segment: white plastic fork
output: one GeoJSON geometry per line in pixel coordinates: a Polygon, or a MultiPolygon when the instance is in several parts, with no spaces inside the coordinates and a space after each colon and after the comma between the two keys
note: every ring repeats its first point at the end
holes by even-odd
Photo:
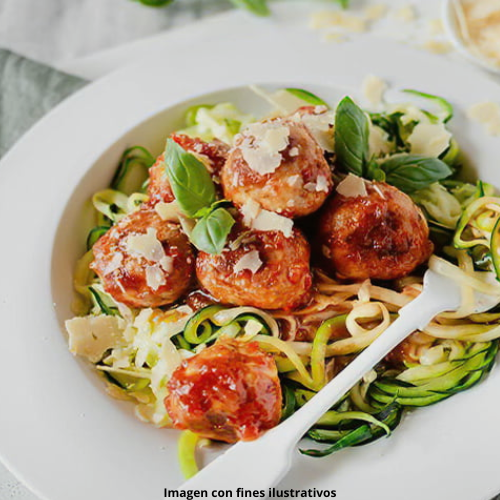
{"type": "MultiPolygon", "coordinates": [[[[292,461],[292,453],[300,439],[317,420],[395,347],[414,331],[424,329],[435,316],[445,311],[457,310],[461,304],[461,288],[454,281],[428,269],[425,275],[423,291],[418,297],[400,310],[398,319],[380,336],[298,411],[278,426],[270,430],[258,439],[250,442],[240,442],[232,447],[180,487],[179,490],[207,490],[210,498],[213,490],[234,490],[241,488],[252,490],[267,490],[278,483],[290,469],[292,461]]],[[[478,305],[476,312],[487,310],[494,305],[491,300],[475,300],[478,305]]]]}

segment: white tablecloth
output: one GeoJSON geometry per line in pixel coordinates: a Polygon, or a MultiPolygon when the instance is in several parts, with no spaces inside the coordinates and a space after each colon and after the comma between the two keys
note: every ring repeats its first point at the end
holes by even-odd
{"type": "MultiPolygon", "coordinates": [[[[85,56],[166,30],[193,22],[207,16],[231,9],[230,3],[226,0],[179,0],[173,5],[166,9],[147,8],[131,0],[0,0],[0,45],[37,60],[51,64],[56,64],[85,56]]],[[[0,500],[38,500],[35,496],[29,492],[0,464],[0,500]]],[[[440,0],[419,0],[414,2],[424,21],[440,17],[440,0]]],[[[353,4],[385,3],[390,6],[396,4],[401,5],[401,0],[353,0],[353,4]]],[[[318,2],[318,10],[329,7],[327,2],[318,2]]]]}

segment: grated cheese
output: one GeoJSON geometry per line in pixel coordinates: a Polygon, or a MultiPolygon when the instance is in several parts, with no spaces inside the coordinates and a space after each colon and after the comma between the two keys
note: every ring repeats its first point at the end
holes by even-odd
{"type": "Polygon", "coordinates": [[[294,147],[290,149],[289,154],[290,157],[295,157],[299,155],[299,151],[298,147],[294,147]]]}
{"type": "Polygon", "coordinates": [[[249,270],[253,273],[255,273],[259,270],[263,263],[257,250],[252,250],[246,254],[241,257],[235,265],[233,269],[236,274],[243,270],[249,270]]]}
{"type": "Polygon", "coordinates": [[[365,180],[360,177],[356,176],[352,174],[348,174],[348,175],[345,179],[341,181],[337,187],[337,193],[342,196],[347,197],[368,196],[365,180]]]}
{"type": "Polygon", "coordinates": [[[500,106],[494,102],[484,102],[473,105],[467,112],[467,114],[470,119],[483,125],[489,134],[495,136],[500,136],[500,106]]]}

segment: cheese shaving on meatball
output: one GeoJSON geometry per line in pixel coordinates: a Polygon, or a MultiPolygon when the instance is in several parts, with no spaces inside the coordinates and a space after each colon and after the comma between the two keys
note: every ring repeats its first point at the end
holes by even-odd
{"type": "Polygon", "coordinates": [[[159,265],[147,266],[145,273],[146,275],[146,283],[148,287],[155,291],[162,286],[166,284],[165,276],[162,270],[159,265]]]}
{"type": "Polygon", "coordinates": [[[292,236],[293,228],[293,221],[285,217],[279,215],[273,212],[262,209],[259,214],[254,220],[252,224],[252,228],[256,230],[265,231],[279,231],[283,233],[286,238],[290,238],[292,236]]]}
{"type": "Polygon", "coordinates": [[[121,267],[123,260],[123,254],[119,253],[116,253],[113,257],[110,262],[106,267],[105,270],[105,275],[110,274],[121,267]]]}
{"type": "Polygon", "coordinates": [[[283,158],[280,152],[286,149],[289,144],[289,139],[290,131],[288,127],[278,123],[269,122],[267,123],[255,123],[248,126],[242,134],[243,139],[240,145],[240,148],[244,159],[251,169],[262,175],[273,173],[280,165],[283,158]]]}
{"type": "Polygon", "coordinates": [[[367,196],[367,191],[365,181],[360,177],[356,176],[350,173],[343,181],[341,181],[337,187],[337,193],[345,197],[367,196]]]}
{"type": "Polygon", "coordinates": [[[257,250],[253,250],[248,253],[242,256],[235,265],[233,269],[236,274],[243,270],[250,270],[253,274],[259,270],[263,263],[257,250]]]}
{"type": "Polygon", "coordinates": [[[126,241],[126,247],[128,252],[153,262],[160,262],[165,256],[165,252],[163,247],[157,236],[157,230],[154,228],[148,228],[146,234],[133,235],[128,237],[126,241]]]}

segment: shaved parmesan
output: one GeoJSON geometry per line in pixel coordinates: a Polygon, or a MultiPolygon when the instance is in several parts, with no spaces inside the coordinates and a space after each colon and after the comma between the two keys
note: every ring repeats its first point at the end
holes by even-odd
{"type": "Polygon", "coordinates": [[[496,136],[500,136],[500,106],[494,102],[481,102],[470,107],[467,113],[468,117],[472,120],[482,124],[490,135],[496,136]]]}
{"type": "Polygon", "coordinates": [[[448,131],[443,123],[438,123],[434,124],[428,123],[418,123],[415,127],[412,133],[408,138],[407,142],[410,144],[411,148],[410,152],[413,154],[422,155],[436,158],[448,148],[452,134],[448,131]]]}
{"type": "Polygon", "coordinates": [[[299,151],[298,147],[294,147],[289,150],[289,156],[291,157],[295,157],[299,155],[299,151]]]}
{"type": "Polygon", "coordinates": [[[173,271],[173,258],[170,256],[166,256],[162,258],[159,262],[160,266],[165,272],[170,273],[173,271]]]}
{"type": "Polygon", "coordinates": [[[433,39],[423,42],[422,48],[432,53],[437,54],[444,54],[449,53],[453,49],[452,45],[448,42],[444,41],[432,40],[433,39]]]}
{"type": "Polygon", "coordinates": [[[387,13],[388,7],[386,4],[377,4],[370,6],[366,7],[364,11],[365,17],[367,19],[371,21],[374,21],[379,19],[383,17],[387,13]]]}
{"type": "Polygon", "coordinates": [[[287,178],[286,181],[287,184],[292,187],[297,187],[301,185],[302,181],[302,179],[300,175],[296,174],[287,178]]]}
{"type": "Polygon", "coordinates": [[[123,260],[123,254],[119,252],[114,254],[111,260],[105,269],[105,275],[109,274],[120,268],[122,264],[123,260]]]}
{"type": "Polygon", "coordinates": [[[370,122],[369,145],[369,156],[379,156],[384,155],[388,153],[392,150],[392,145],[389,141],[389,137],[387,133],[381,128],[375,125],[370,122]]]}
{"type": "Polygon", "coordinates": [[[461,34],[464,41],[471,52],[473,54],[496,68],[500,68],[500,10],[498,0],[466,0],[454,4],[456,15],[461,34]]]}
{"type": "Polygon", "coordinates": [[[96,316],[76,317],[65,322],[66,329],[69,335],[69,349],[73,354],[83,356],[93,363],[100,361],[107,350],[116,346],[122,341],[125,324],[124,320],[115,316],[98,315],[96,316]]]}
{"type": "Polygon", "coordinates": [[[350,173],[345,179],[341,181],[337,187],[337,193],[345,197],[367,196],[367,191],[366,187],[365,180],[360,177],[356,176],[350,173]]]}
{"type": "Polygon", "coordinates": [[[327,192],[329,191],[329,186],[328,181],[326,177],[322,175],[319,175],[317,180],[316,189],[317,193],[322,191],[327,192]]]}
{"type": "Polygon", "coordinates": [[[443,23],[441,19],[431,19],[428,23],[428,30],[430,35],[433,36],[441,35],[444,31],[443,23]]]}
{"type": "Polygon", "coordinates": [[[407,5],[397,10],[395,14],[395,17],[400,20],[404,22],[411,22],[416,20],[417,18],[417,14],[413,5],[407,5]]]}
{"type": "Polygon", "coordinates": [[[236,274],[243,270],[250,270],[253,274],[259,270],[263,263],[260,258],[258,250],[253,250],[248,253],[242,256],[235,265],[233,269],[236,274]]]}
{"type": "Polygon", "coordinates": [[[287,239],[292,236],[293,228],[293,221],[287,218],[270,211],[262,209],[252,223],[252,228],[261,231],[281,231],[287,239]]]}
{"type": "Polygon", "coordinates": [[[261,210],[260,206],[255,200],[250,199],[241,207],[240,211],[243,216],[243,223],[247,226],[251,226],[252,221],[257,217],[261,210]]]}
{"type": "Polygon", "coordinates": [[[244,328],[245,335],[252,336],[253,336],[259,333],[262,329],[262,324],[258,321],[254,319],[250,319],[246,324],[244,328]]]}
{"type": "Polygon", "coordinates": [[[162,244],[157,238],[157,229],[149,227],[145,234],[133,235],[129,236],[126,241],[126,246],[127,250],[131,255],[135,255],[146,259],[153,262],[159,262],[166,255],[162,244]]]}
{"type": "Polygon", "coordinates": [[[337,11],[320,11],[312,14],[310,21],[310,28],[317,30],[332,27],[337,27],[349,32],[361,33],[366,31],[367,27],[367,23],[366,19],[343,12],[337,11]]]}
{"type": "Polygon", "coordinates": [[[310,183],[312,182],[308,183],[304,186],[305,191],[314,192],[316,191],[316,183],[310,183]]]}
{"type": "Polygon", "coordinates": [[[155,210],[163,221],[178,222],[179,220],[179,215],[181,211],[177,201],[174,201],[169,203],[161,202],[157,203],[154,208],[155,210]]]}
{"type": "Polygon", "coordinates": [[[373,75],[368,75],[365,79],[363,83],[363,94],[368,101],[374,106],[378,106],[382,104],[385,92],[387,89],[387,83],[383,80],[373,75]]]}
{"type": "Polygon", "coordinates": [[[159,265],[155,265],[151,266],[147,266],[145,271],[146,277],[146,283],[148,287],[155,291],[162,286],[166,284],[165,276],[162,270],[159,265]]]}
{"type": "Polygon", "coordinates": [[[319,145],[326,151],[330,152],[334,152],[334,129],[333,125],[335,120],[335,115],[332,111],[319,114],[304,114],[299,117],[300,121],[306,126],[311,134],[316,140],[319,145]]]}
{"type": "Polygon", "coordinates": [[[271,122],[263,123],[260,122],[249,125],[242,134],[243,139],[239,145],[243,158],[251,169],[262,175],[273,173],[280,165],[282,161],[282,156],[280,152],[288,147],[290,131],[288,127],[278,122],[271,122]]]}

